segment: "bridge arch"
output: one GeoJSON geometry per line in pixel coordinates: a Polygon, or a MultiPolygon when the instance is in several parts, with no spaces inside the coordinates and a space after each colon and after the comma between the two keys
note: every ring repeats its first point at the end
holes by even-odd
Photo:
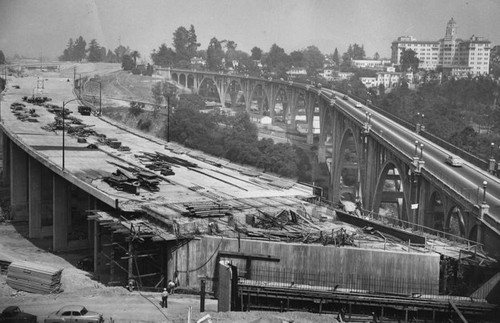
{"type": "Polygon", "coordinates": [[[340,167],[339,178],[333,183],[339,183],[340,187],[339,191],[340,195],[339,198],[342,200],[354,202],[358,199],[362,199],[362,194],[360,189],[361,185],[360,160],[360,148],[355,136],[355,130],[350,127],[347,127],[342,134],[339,155],[340,161],[339,165],[340,167]]]}
{"type": "Polygon", "coordinates": [[[426,225],[432,228],[440,231],[444,231],[445,223],[445,214],[444,207],[443,194],[436,190],[431,193],[428,203],[427,202],[428,208],[425,215],[426,219],[424,221],[426,225]]]}
{"type": "Polygon", "coordinates": [[[186,74],[180,74],[179,78],[179,82],[178,83],[185,87],[187,87],[187,79],[186,74]]]}
{"type": "Polygon", "coordinates": [[[217,101],[223,104],[221,100],[220,89],[217,83],[213,77],[208,76],[204,76],[200,81],[198,85],[198,92],[202,97],[217,101]]]}
{"type": "Polygon", "coordinates": [[[408,187],[404,178],[405,173],[401,166],[397,161],[391,159],[387,159],[381,168],[381,171],[378,176],[373,203],[372,204],[374,212],[384,215],[393,216],[396,214],[398,219],[409,221],[408,210],[409,196],[408,187]]]}
{"type": "Polygon", "coordinates": [[[179,74],[177,73],[172,73],[171,76],[171,78],[174,82],[179,83],[179,74]]]}
{"type": "Polygon", "coordinates": [[[269,107],[268,94],[265,85],[261,82],[257,82],[253,87],[250,92],[249,102],[248,106],[250,111],[246,111],[249,112],[257,113],[263,115],[265,115],[266,110],[269,115],[269,107]],[[256,95],[258,96],[256,100],[253,99],[256,95]]]}
{"type": "Polygon", "coordinates": [[[465,224],[464,220],[463,211],[458,205],[453,205],[447,213],[445,225],[445,231],[457,236],[465,237],[465,224]]]}

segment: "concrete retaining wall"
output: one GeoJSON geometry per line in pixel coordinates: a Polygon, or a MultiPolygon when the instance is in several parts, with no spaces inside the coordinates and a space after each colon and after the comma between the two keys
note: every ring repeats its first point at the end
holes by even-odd
{"type": "MultiPolygon", "coordinates": [[[[411,253],[358,248],[315,245],[296,244],[243,240],[239,243],[234,239],[206,236],[199,240],[194,240],[178,249],[173,254],[173,271],[178,270],[181,286],[195,288],[199,288],[201,277],[208,277],[208,291],[212,288],[211,280],[216,279],[216,267],[219,251],[230,251],[248,254],[268,255],[279,258],[281,262],[270,262],[262,260],[252,260],[250,279],[262,279],[264,271],[272,274],[265,276],[272,281],[281,282],[292,281],[296,284],[309,284],[326,287],[338,285],[342,288],[376,292],[438,294],[439,282],[439,255],[435,254],[411,253]],[[281,277],[275,277],[287,275],[285,280],[281,277]]],[[[240,259],[230,259],[239,269],[240,276],[246,272],[246,260],[240,259]]]]}

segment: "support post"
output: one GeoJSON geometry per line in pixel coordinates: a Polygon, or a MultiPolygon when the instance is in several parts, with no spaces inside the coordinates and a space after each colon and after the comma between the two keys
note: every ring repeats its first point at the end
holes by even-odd
{"type": "Polygon", "coordinates": [[[68,210],[67,195],[68,189],[66,181],[58,175],[54,174],[53,177],[53,251],[62,251],[67,249],[68,245],[68,210]]]}
{"type": "Polygon", "coordinates": [[[42,230],[42,220],[41,222],[42,214],[42,193],[42,173],[41,164],[33,158],[29,158],[29,192],[28,196],[29,200],[29,238],[41,238],[42,230]]]}
{"type": "Polygon", "coordinates": [[[11,168],[10,173],[10,182],[11,208],[10,219],[13,221],[23,221],[28,220],[28,171],[28,155],[20,148],[14,144],[10,144],[10,164],[11,168]]]}

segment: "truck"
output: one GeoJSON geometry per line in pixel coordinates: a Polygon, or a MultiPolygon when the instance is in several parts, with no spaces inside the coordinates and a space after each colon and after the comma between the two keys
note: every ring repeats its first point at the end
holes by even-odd
{"type": "Polygon", "coordinates": [[[79,105],[81,106],[78,106],[78,112],[82,115],[86,115],[90,116],[92,111],[93,110],[89,107],[83,105],[79,105]]]}

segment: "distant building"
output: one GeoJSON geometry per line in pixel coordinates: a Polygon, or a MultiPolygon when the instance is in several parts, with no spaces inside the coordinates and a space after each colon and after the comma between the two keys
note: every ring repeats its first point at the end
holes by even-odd
{"type": "Polygon", "coordinates": [[[457,37],[457,28],[456,23],[452,17],[447,25],[444,39],[433,41],[417,41],[413,36],[400,36],[397,40],[392,42],[391,51],[392,49],[391,60],[394,65],[400,65],[401,53],[405,50],[411,49],[416,52],[416,56],[420,61],[419,68],[431,70],[442,68],[444,73],[449,72],[449,75],[457,76],[464,75],[465,73],[473,75],[483,75],[489,73],[490,41],[482,37],[477,37],[473,35],[469,40],[463,40],[457,37]]]}
{"type": "Polygon", "coordinates": [[[350,79],[354,76],[354,73],[350,72],[338,72],[338,75],[339,79],[349,80],[350,79]]]}
{"type": "Polygon", "coordinates": [[[382,70],[386,65],[390,65],[392,61],[388,60],[351,60],[351,65],[360,68],[373,69],[377,69],[382,70]]]}
{"type": "Polygon", "coordinates": [[[330,68],[327,68],[323,70],[322,71],[319,75],[324,78],[328,81],[330,81],[334,80],[336,76],[336,72],[335,70],[330,68]]]}
{"type": "Polygon", "coordinates": [[[190,64],[193,66],[197,67],[201,67],[206,65],[206,61],[203,58],[199,57],[193,57],[192,59],[191,57],[190,64]]]}
{"type": "Polygon", "coordinates": [[[414,75],[412,72],[405,73],[399,72],[395,72],[393,68],[386,68],[389,70],[385,71],[377,72],[377,77],[361,77],[360,80],[367,88],[378,88],[382,84],[387,91],[389,91],[394,88],[400,85],[404,79],[410,88],[414,87],[414,81],[413,83],[414,75]]]}
{"type": "Polygon", "coordinates": [[[291,77],[307,76],[307,72],[305,68],[292,68],[285,73],[291,77]]]}

